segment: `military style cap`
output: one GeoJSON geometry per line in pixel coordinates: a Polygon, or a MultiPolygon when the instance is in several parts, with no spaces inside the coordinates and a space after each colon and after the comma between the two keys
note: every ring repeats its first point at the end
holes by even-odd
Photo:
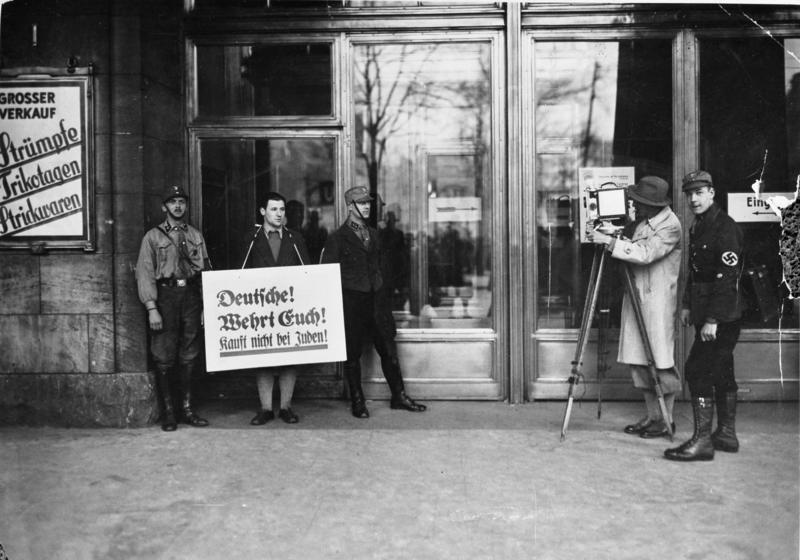
{"type": "Polygon", "coordinates": [[[363,202],[370,201],[374,198],[370,193],[367,187],[363,186],[358,186],[350,188],[344,194],[346,204],[350,204],[352,202],[363,202]]]}
{"type": "Polygon", "coordinates": [[[655,176],[644,176],[634,185],[628,188],[628,193],[629,197],[637,201],[651,206],[662,207],[669,205],[671,202],[668,195],[669,185],[665,180],[655,176]]]}
{"type": "Polygon", "coordinates": [[[188,196],[181,186],[173,185],[166,188],[163,194],[161,201],[165,203],[171,199],[180,197],[184,198],[188,200],[188,196]]]}
{"type": "Polygon", "coordinates": [[[689,190],[706,186],[713,187],[713,182],[710,173],[702,170],[697,170],[688,174],[683,178],[682,187],[682,191],[685,192],[689,190]]]}

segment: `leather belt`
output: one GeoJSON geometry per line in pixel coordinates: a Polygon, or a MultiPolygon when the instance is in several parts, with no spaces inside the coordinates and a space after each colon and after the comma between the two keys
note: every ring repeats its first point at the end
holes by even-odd
{"type": "Polygon", "coordinates": [[[179,278],[174,278],[174,277],[162,279],[158,279],[156,283],[160,286],[171,287],[177,287],[181,288],[193,285],[197,282],[198,278],[199,277],[195,276],[187,279],[179,278]]]}

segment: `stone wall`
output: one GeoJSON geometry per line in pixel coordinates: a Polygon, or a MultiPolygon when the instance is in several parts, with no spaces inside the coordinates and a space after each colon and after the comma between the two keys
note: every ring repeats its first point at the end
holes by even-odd
{"type": "Polygon", "coordinates": [[[65,67],[70,57],[76,57],[79,66],[94,65],[95,167],[95,217],[98,249],[90,253],[77,250],[50,250],[40,256],[19,250],[0,250],[0,420],[0,424],[44,424],[78,426],[138,426],[153,421],[157,409],[147,361],[147,332],[143,308],[138,301],[133,270],[143,232],[162,219],[157,194],[169,183],[185,184],[185,161],[182,86],[181,0],[153,0],[130,2],[123,0],[16,0],[2,6],[2,67],[65,67]],[[32,25],[37,24],[37,44],[32,41],[32,25]]]}

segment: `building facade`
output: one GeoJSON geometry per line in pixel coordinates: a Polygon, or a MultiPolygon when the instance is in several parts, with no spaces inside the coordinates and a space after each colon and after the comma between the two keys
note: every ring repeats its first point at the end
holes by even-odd
{"type": "MultiPolygon", "coordinates": [[[[1,422],[48,422],[73,425],[143,425],[157,414],[148,364],[146,319],[137,297],[133,270],[142,234],[161,219],[159,194],[166,184],[179,183],[189,189],[192,222],[204,232],[214,269],[239,268],[262,194],[273,189],[286,196],[288,226],[302,231],[313,258],[346,215],[341,193],[352,185],[367,185],[377,198],[374,222],[381,235],[404,375],[413,396],[423,399],[485,399],[517,403],[566,398],[594,250],[582,240],[590,215],[592,187],[629,184],[645,175],[658,175],[671,183],[673,206],[687,231],[692,217],[680,191],[680,177],[699,167],[713,174],[718,202],[740,222],[745,233],[745,314],[736,365],[742,400],[795,400],[798,395],[798,305],[781,291],[780,223],[750,187],[759,178],[765,195],[795,196],[800,166],[800,9],[786,5],[762,6],[540,3],[197,0],[130,3],[111,0],[13,1],[2,6],[2,70],[7,84],[79,70],[91,86],[86,166],[85,238],[72,245],[32,230],[0,237],[0,408],[1,422]]],[[[621,295],[619,271],[611,267],[601,283],[600,303],[584,360],[586,398],[635,399],[626,369],[615,362],[621,295]]],[[[337,364],[306,366],[297,395],[338,399],[343,388],[337,364]]],[[[251,373],[244,371],[207,375],[201,381],[206,398],[255,396],[251,373]]],[[[389,397],[375,356],[364,387],[369,398],[389,397]]],[[[683,364],[692,336],[683,329],[675,357],[683,364]]]]}

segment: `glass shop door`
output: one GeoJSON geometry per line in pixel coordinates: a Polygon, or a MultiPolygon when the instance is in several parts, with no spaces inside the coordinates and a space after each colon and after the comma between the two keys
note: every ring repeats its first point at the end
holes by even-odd
{"type": "MultiPolygon", "coordinates": [[[[701,37],[696,37],[697,53],[697,162],[699,167],[710,172],[714,181],[715,201],[737,221],[744,232],[744,273],[741,282],[745,303],[741,337],[735,352],[735,369],[741,399],[776,400],[797,399],[799,366],[798,353],[798,300],[787,299],[787,290],[781,285],[783,270],[780,254],[781,225],[779,217],[764,203],[768,197],[781,196],[793,201],[800,184],[800,126],[800,41],[798,37],[701,37]],[[761,179],[760,197],[752,188],[753,182],[761,179]]],[[[692,334],[687,332],[687,347],[692,334]]]]}
{"type": "MultiPolygon", "coordinates": [[[[533,38],[530,44],[533,82],[531,97],[532,125],[527,184],[535,185],[525,204],[528,246],[526,256],[534,264],[526,269],[535,271],[526,285],[530,295],[525,322],[530,332],[525,384],[527,400],[565,398],[577,344],[595,248],[582,235],[587,225],[586,189],[610,182],[624,187],[647,175],[662,177],[672,186],[672,199],[680,194],[674,173],[684,155],[677,151],[674,111],[674,53],[676,41],[675,35],[598,40],[533,38]]],[[[581,395],[593,399],[601,390],[604,399],[636,398],[626,367],[616,362],[623,286],[620,265],[609,258],[598,289],[599,299],[583,362],[581,395]]]]}

